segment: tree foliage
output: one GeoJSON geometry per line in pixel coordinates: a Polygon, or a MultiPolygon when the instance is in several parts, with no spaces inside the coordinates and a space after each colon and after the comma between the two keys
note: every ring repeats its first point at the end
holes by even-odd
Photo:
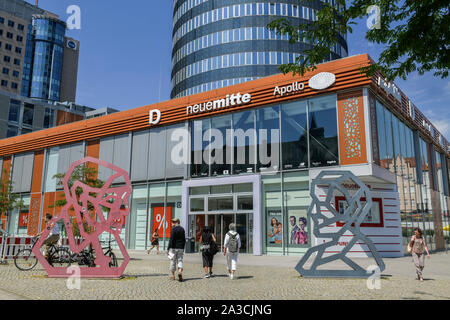
{"type": "MultiPolygon", "coordinates": [[[[384,46],[378,62],[361,70],[369,76],[373,75],[376,70],[380,70],[388,80],[392,80],[398,77],[405,79],[409,73],[416,71],[421,75],[428,71],[433,71],[435,76],[448,77],[450,62],[450,7],[448,1],[436,0],[353,0],[349,1],[341,0],[336,0],[336,7],[321,1],[321,8],[318,12],[316,21],[293,25],[285,18],[274,20],[267,26],[269,30],[274,30],[279,34],[288,34],[291,44],[306,38],[309,44],[314,43],[314,46],[304,51],[305,57],[300,56],[295,63],[280,66],[280,70],[284,73],[292,72],[296,74],[304,75],[307,71],[316,69],[316,65],[329,59],[332,48],[340,35],[354,32],[352,26],[356,25],[358,19],[370,19],[373,15],[368,15],[368,7],[375,5],[379,7],[380,26],[368,29],[365,39],[384,46]]],[[[302,0],[301,2],[314,0],[302,0]]]]}
{"type": "Polygon", "coordinates": [[[9,170],[5,169],[3,173],[3,179],[0,179],[0,215],[3,214],[7,216],[12,211],[15,209],[20,209],[25,208],[24,203],[19,194],[13,193],[13,189],[12,182],[9,178],[10,176],[9,170]]]}
{"type": "MultiPolygon", "coordinates": [[[[84,164],[74,168],[73,172],[71,176],[68,181],[69,190],[71,190],[75,182],[78,181],[88,186],[95,188],[100,188],[104,185],[104,181],[98,179],[98,172],[95,168],[87,166],[84,164]]],[[[71,216],[72,227],[74,236],[78,237],[81,236],[79,228],[75,218],[71,216]]],[[[57,179],[57,185],[59,188],[63,187],[63,180],[66,174],[67,173],[61,173],[53,176],[54,179],[57,179]]],[[[66,199],[64,194],[62,198],[55,201],[55,205],[49,207],[64,207],[67,203],[66,199]]],[[[88,233],[94,232],[93,227],[88,226],[87,222],[83,220],[83,224],[84,230],[88,233]]],[[[83,189],[78,186],[75,190],[76,196],[78,200],[83,192],[83,189]]],[[[88,203],[88,214],[93,215],[94,213],[94,208],[92,204],[88,203]]],[[[94,193],[89,194],[94,197],[98,195],[94,193]]],[[[83,203],[79,202],[80,206],[83,203]]]]}

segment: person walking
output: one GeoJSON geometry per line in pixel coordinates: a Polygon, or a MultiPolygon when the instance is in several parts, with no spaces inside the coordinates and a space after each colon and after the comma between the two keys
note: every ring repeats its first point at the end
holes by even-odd
{"type": "Polygon", "coordinates": [[[230,279],[232,280],[235,278],[235,274],[237,267],[237,263],[239,252],[241,245],[240,235],[236,231],[236,226],[233,222],[229,226],[230,231],[226,234],[224,242],[224,256],[226,256],[227,262],[227,267],[230,279]]]}
{"type": "MultiPolygon", "coordinates": [[[[45,216],[45,221],[47,225],[47,230],[51,230],[49,237],[43,242],[44,250],[44,256],[47,260],[48,258],[49,252],[48,252],[50,247],[57,244],[60,238],[60,228],[59,224],[52,221],[52,215],[48,213],[45,216]]],[[[43,234],[45,230],[38,234],[39,237],[43,234]]]]}
{"type": "Polygon", "coordinates": [[[212,270],[213,268],[213,259],[216,252],[213,252],[216,241],[216,239],[209,226],[204,226],[202,234],[200,238],[200,243],[202,246],[202,255],[203,265],[205,272],[205,278],[209,278],[213,276],[212,270]],[[208,271],[209,268],[209,273],[208,271]]]}
{"type": "Polygon", "coordinates": [[[158,230],[157,227],[152,235],[151,239],[151,243],[152,247],[147,251],[147,254],[150,254],[151,250],[156,246],[157,250],[157,254],[159,255],[159,237],[158,230]]]}
{"type": "Polygon", "coordinates": [[[176,267],[178,267],[178,278],[179,282],[183,281],[182,273],[183,271],[183,258],[186,241],[185,232],[184,228],[180,226],[180,221],[177,217],[171,220],[172,229],[169,242],[167,252],[166,252],[170,260],[170,269],[171,275],[170,279],[175,281],[175,275],[176,267]]]}
{"type": "Polygon", "coordinates": [[[415,264],[416,270],[417,275],[420,282],[424,282],[422,274],[424,267],[424,251],[426,251],[428,259],[430,259],[430,255],[421,229],[417,227],[414,230],[415,235],[411,237],[411,242],[410,240],[409,246],[410,246],[414,264],[415,264]]]}

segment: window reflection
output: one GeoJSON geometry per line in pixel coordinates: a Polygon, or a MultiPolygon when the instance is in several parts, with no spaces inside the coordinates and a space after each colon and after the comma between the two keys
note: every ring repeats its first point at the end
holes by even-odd
{"type": "Polygon", "coordinates": [[[283,169],[289,169],[304,168],[308,166],[307,122],[307,105],[306,101],[299,101],[291,103],[282,106],[281,110],[282,128],[282,149],[283,169]]]}
{"type": "Polygon", "coordinates": [[[310,159],[312,167],[336,165],[339,163],[338,147],[337,128],[336,97],[333,95],[309,100],[309,119],[310,141],[310,159]]]}

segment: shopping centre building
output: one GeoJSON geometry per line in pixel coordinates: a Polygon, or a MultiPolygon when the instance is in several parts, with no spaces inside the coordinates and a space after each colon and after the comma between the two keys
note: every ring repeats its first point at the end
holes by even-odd
{"type": "MultiPolygon", "coordinates": [[[[87,156],[110,162],[128,171],[133,187],[130,203],[130,215],[125,218],[122,236],[128,249],[143,250],[150,246],[150,235],[157,227],[164,247],[170,232],[170,225],[164,223],[174,217],[179,217],[189,236],[197,240],[203,225],[212,225],[218,241],[222,241],[230,223],[235,221],[242,238],[242,252],[251,254],[300,255],[313,245],[325,241],[313,237],[312,220],[307,214],[310,198],[310,183],[322,170],[349,170],[361,179],[372,191],[373,207],[360,229],[371,239],[382,256],[395,257],[404,255],[407,240],[417,225],[425,230],[430,250],[444,249],[449,233],[442,230],[449,222],[449,143],[420,111],[394,83],[387,82],[378,74],[367,78],[359,69],[374,62],[365,54],[320,64],[317,69],[302,76],[276,75],[232,86],[15,137],[0,141],[1,166],[10,172],[14,192],[19,194],[27,205],[25,209],[17,210],[2,218],[2,224],[10,233],[35,235],[43,226],[45,213],[58,214],[61,208],[53,205],[64,194],[53,175],[67,172],[70,163],[87,156]]],[[[347,203],[337,191],[332,198],[333,205],[340,213],[347,203]]],[[[354,256],[364,256],[369,251],[363,243],[358,243],[350,250],[354,256]]],[[[336,247],[330,249],[330,253],[343,247],[351,240],[352,234],[345,234],[336,247]]],[[[98,179],[105,181],[111,174],[110,170],[99,167],[98,179]]],[[[315,190],[317,196],[323,198],[327,192],[327,184],[315,190]]],[[[350,182],[343,186],[353,194],[356,186],[350,182]]],[[[337,230],[341,223],[326,226],[327,231],[337,230]]]]}

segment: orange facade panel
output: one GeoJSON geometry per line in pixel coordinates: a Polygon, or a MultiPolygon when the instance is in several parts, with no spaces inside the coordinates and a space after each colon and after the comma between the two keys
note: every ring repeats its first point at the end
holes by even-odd
{"type": "Polygon", "coordinates": [[[40,193],[41,191],[43,172],[44,156],[44,152],[45,151],[41,150],[36,152],[35,153],[33,169],[32,186],[31,192],[34,193],[40,193]]]}
{"type": "Polygon", "coordinates": [[[347,165],[365,163],[367,162],[365,123],[363,97],[363,91],[359,90],[338,95],[338,117],[339,129],[340,161],[341,165],[347,165]]]}

